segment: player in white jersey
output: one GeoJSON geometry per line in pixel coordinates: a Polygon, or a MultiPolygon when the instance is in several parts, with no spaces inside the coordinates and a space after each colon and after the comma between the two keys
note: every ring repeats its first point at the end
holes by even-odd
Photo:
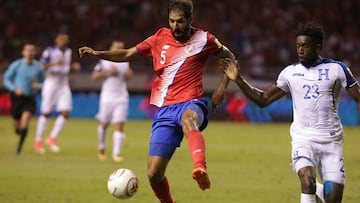
{"type": "Polygon", "coordinates": [[[69,40],[69,35],[60,32],[55,39],[55,45],[45,49],[40,60],[43,64],[46,70],[46,78],[42,90],[41,114],[38,119],[37,128],[34,147],[36,152],[40,153],[44,153],[45,151],[42,144],[42,136],[46,128],[47,121],[49,117],[54,110],[60,113],[56,119],[49,137],[45,140],[53,152],[58,152],[60,149],[57,144],[57,137],[62,130],[72,108],[72,98],[68,76],[71,69],[78,71],[80,68],[80,63],[72,63],[72,50],[67,47],[69,40]]]}
{"type": "Polygon", "coordinates": [[[314,23],[308,23],[306,24],[299,24],[296,31],[296,47],[299,63],[287,66],[279,75],[277,81],[264,91],[251,86],[247,81],[240,76],[237,65],[234,62],[223,60],[223,70],[251,100],[262,107],[266,106],[283,96],[289,92],[291,94],[293,102],[293,121],[291,125],[290,132],[292,140],[292,164],[295,171],[299,178],[301,185],[301,203],[316,203],[316,194],[327,203],[340,203],[342,199],[345,178],[344,173],[344,163],[342,151],[344,131],[338,115],[338,109],[339,97],[341,89],[345,89],[348,93],[357,103],[360,111],[360,89],[359,84],[345,64],[334,60],[322,58],[319,54],[323,44],[323,38],[324,34],[321,26],[314,23]],[[316,169],[318,172],[323,184],[316,183],[316,169]]]}
{"type": "MultiPolygon", "coordinates": [[[[96,116],[96,117],[100,123],[97,130],[98,133],[99,149],[98,159],[105,160],[105,142],[108,128],[110,123],[115,124],[115,129],[113,133],[113,144],[112,159],[116,162],[122,162],[123,158],[121,155],[121,147],[125,138],[124,127],[125,121],[127,120],[128,110],[129,96],[127,88],[127,80],[131,77],[133,73],[128,62],[113,62],[105,60],[100,60],[94,69],[92,76],[92,80],[104,79],[101,90],[100,97],[99,111],[96,116]]],[[[124,48],[124,43],[120,41],[114,41],[111,46],[110,50],[120,49],[124,48]]]]}

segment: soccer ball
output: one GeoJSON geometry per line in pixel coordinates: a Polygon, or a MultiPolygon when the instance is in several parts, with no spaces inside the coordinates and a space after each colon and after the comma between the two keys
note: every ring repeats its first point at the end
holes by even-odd
{"type": "Polygon", "coordinates": [[[139,182],[137,176],[129,169],[123,168],[121,168],[116,170],[109,176],[107,185],[110,193],[113,196],[119,199],[127,199],[135,195],[138,189],[138,184],[139,182]]]}

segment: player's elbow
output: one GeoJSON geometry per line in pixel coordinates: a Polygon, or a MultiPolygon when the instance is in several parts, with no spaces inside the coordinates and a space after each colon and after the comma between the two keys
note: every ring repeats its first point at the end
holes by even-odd
{"type": "Polygon", "coordinates": [[[99,79],[99,76],[95,74],[93,74],[92,76],[91,74],[91,79],[94,81],[99,79]]]}
{"type": "Polygon", "coordinates": [[[268,106],[271,102],[270,100],[262,96],[259,97],[261,98],[259,98],[254,101],[260,108],[264,108],[268,106]]]}
{"type": "Polygon", "coordinates": [[[267,103],[263,101],[259,101],[255,103],[261,108],[266,108],[264,107],[268,106],[268,103],[267,103]]]}

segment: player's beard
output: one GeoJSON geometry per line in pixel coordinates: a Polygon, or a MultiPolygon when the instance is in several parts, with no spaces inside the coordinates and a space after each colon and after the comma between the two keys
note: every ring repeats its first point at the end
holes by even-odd
{"type": "Polygon", "coordinates": [[[180,29],[176,29],[172,31],[172,34],[174,38],[178,41],[183,42],[187,41],[190,36],[190,27],[186,27],[186,28],[182,30],[180,29]]]}

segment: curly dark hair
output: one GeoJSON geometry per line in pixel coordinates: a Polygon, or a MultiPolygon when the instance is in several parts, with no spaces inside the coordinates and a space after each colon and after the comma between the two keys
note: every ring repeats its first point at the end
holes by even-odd
{"type": "Polygon", "coordinates": [[[175,10],[179,10],[184,12],[184,16],[187,18],[188,18],[192,17],[193,7],[192,1],[190,0],[170,0],[169,3],[168,10],[169,14],[170,12],[175,10]]]}
{"type": "Polygon", "coordinates": [[[322,47],[324,38],[325,38],[325,33],[322,27],[318,24],[314,22],[309,22],[307,23],[299,23],[295,32],[296,37],[302,35],[308,36],[312,38],[316,44],[320,44],[321,48],[322,47]]]}

